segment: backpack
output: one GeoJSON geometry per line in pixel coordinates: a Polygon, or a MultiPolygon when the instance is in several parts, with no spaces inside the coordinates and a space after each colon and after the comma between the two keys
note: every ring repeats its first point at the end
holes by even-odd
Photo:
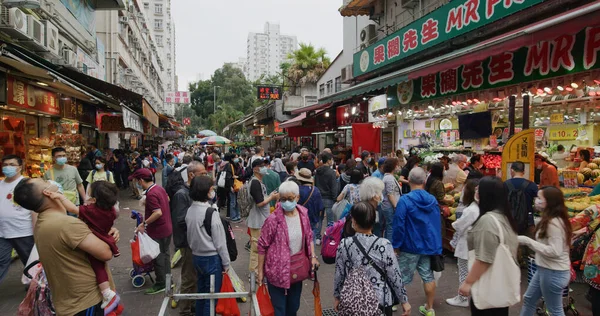
{"type": "Polygon", "coordinates": [[[345,226],[346,218],[342,218],[336,222],[331,226],[327,227],[323,239],[321,250],[321,255],[325,264],[335,264],[336,254],[339,245],[342,238],[342,232],[345,226]]]}
{"type": "Polygon", "coordinates": [[[527,229],[529,225],[529,209],[527,203],[527,199],[525,190],[531,182],[528,180],[524,180],[520,188],[516,189],[510,180],[505,182],[508,188],[509,193],[508,195],[509,201],[511,208],[512,215],[517,225],[517,231],[519,235],[524,234],[527,229]]]}
{"type": "MultiPolygon", "coordinates": [[[[361,316],[377,316],[381,315],[381,311],[379,307],[379,300],[373,288],[373,285],[369,279],[364,266],[361,264],[357,267],[351,268],[344,281],[340,295],[340,301],[337,315],[342,316],[358,315],[361,316]]],[[[346,252],[349,252],[347,247],[345,247],[346,252]]]]}
{"type": "MultiPolygon", "coordinates": [[[[114,183],[114,177],[113,177],[111,172],[109,170],[105,170],[107,178],[107,181],[111,182],[110,181],[111,177],[114,183]]],[[[95,175],[97,171],[97,170],[94,169],[92,172],[92,182],[93,180],[95,175]]]]}
{"type": "MultiPolygon", "coordinates": [[[[226,219],[219,215],[221,221],[225,231],[227,249],[230,257],[230,261],[233,262],[237,259],[238,253],[234,234],[230,224],[226,219]]],[[[212,233],[211,229],[212,217],[216,210],[210,206],[206,211],[205,218],[203,222],[204,227],[208,235],[212,238],[212,233]]]]}
{"type": "Polygon", "coordinates": [[[237,200],[240,211],[240,216],[244,218],[247,218],[254,203],[254,202],[250,194],[250,185],[254,178],[252,178],[246,182],[243,186],[241,190],[239,190],[237,200]]]}

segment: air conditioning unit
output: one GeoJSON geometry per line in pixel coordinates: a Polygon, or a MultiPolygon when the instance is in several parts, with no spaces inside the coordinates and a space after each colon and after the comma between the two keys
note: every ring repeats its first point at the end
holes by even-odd
{"type": "Polygon", "coordinates": [[[59,33],[58,29],[54,24],[49,21],[44,21],[45,31],[45,45],[48,50],[53,54],[56,56],[60,56],[59,37],[59,33]]]}
{"type": "Polygon", "coordinates": [[[45,28],[43,23],[32,15],[28,15],[28,24],[27,31],[28,35],[34,43],[43,48],[45,48],[45,28]]]}
{"type": "Polygon", "coordinates": [[[359,37],[361,46],[361,50],[364,45],[365,48],[369,46],[371,44],[372,40],[377,38],[377,32],[376,25],[372,24],[370,24],[361,30],[359,37]]]}
{"type": "Polygon", "coordinates": [[[341,77],[342,83],[347,83],[353,80],[354,79],[353,74],[353,65],[351,64],[347,65],[341,70],[341,77]]]}
{"type": "Polygon", "coordinates": [[[401,7],[407,9],[411,9],[415,8],[418,4],[418,0],[401,0],[401,7]]]}
{"type": "Polygon", "coordinates": [[[27,15],[21,10],[17,8],[7,8],[2,6],[0,10],[0,30],[16,39],[29,39],[28,32],[28,22],[27,15]]]}
{"type": "Polygon", "coordinates": [[[385,9],[384,0],[376,0],[373,5],[370,9],[370,19],[373,20],[377,20],[384,16],[385,14],[385,9]]]}
{"type": "Polygon", "coordinates": [[[120,16],[119,18],[119,22],[125,24],[127,24],[129,20],[130,19],[126,16],[120,16]]]}
{"type": "Polygon", "coordinates": [[[74,51],[67,49],[63,49],[63,59],[64,65],[69,67],[76,68],[77,68],[77,55],[74,51]]]}

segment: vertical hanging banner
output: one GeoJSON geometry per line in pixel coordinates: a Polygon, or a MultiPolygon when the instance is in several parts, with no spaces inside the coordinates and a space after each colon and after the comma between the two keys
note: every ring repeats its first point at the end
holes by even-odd
{"type": "Polygon", "coordinates": [[[534,178],[535,137],[535,133],[534,129],[527,129],[515,135],[509,139],[504,147],[502,155],[502,175],[503,181],[507,180],[510,174],[510,167],[513,162],[523,162],[525,165],[525,177],[532,182],[534,178]]]}
{"type": "Polygon", "coordinates": [[[143,133],[143,128],[141,120],[139,116],[133,112],[124,107],[122,108],[123,114],[123,121],[125,128],[129,128],[138,132],[143,133]]]}

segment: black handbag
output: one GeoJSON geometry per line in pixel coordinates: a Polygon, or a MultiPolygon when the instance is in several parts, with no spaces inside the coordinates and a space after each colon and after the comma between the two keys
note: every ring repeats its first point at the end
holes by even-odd
{"type": "Polygon", "coordinates": [[[442,254],[438,255],[431,255],[430,257],[430,261],[431,269],[436,272],[440,272],[444,271],[444,255],[442,254]]]}

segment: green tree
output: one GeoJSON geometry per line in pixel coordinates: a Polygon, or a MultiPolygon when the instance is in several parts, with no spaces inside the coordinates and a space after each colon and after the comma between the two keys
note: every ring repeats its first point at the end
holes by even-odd
{"type": "Polygon", "coordinates": [[[326,51],[322,48],[317,49],[310,44],[300,43],[300,48],[297,50],[289,54],[288,57],[291,61],[291,63],[283,63],[280,68],[283,70],[287,70],[287,77],[291,82],[292,88],[310,83],[316,83],[320,77],[326,70],[329,66],[331,62],[327,55],[326,51]]]}
{"type": "Polygon", "coordinates": [[[184,104],[186,105],[176,105],[175,118],[177,122],[183,122],[183,118],[190,118],[191,122],[186,128],[187,135],[192,136],[197,134],[201,130],[205,129],[206,124],[206,120],[202,119],[190,105],[184,104]]]}

